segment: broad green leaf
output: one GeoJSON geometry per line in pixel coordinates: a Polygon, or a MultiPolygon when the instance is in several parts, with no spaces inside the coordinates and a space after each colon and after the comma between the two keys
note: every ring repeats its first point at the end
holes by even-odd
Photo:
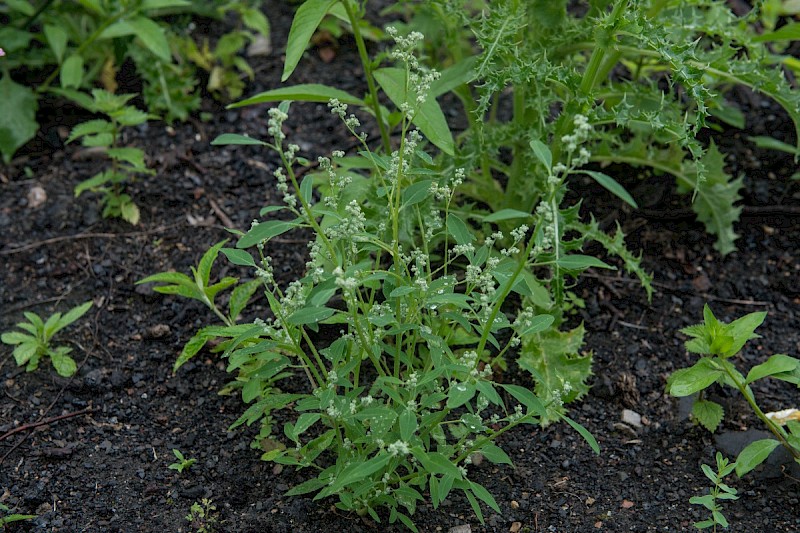
{"type": "Polygon", "coordinates": [[[759,379],[781,373],[790,372],[794,371],[800,363],[797,359],[783,354],[774,354],[767,361],[752,368],[748,374],[746,379],[745,386],[759,379]]]}
{"type": "Polygon", "coordinates": [[[292,313],[287,319],[287,323],[294,325],[316,324],[328,318],[334,314],[337,310],[326,307],[306,307],[292,313]]]}
{"type": "Polygon", "coordinates": [[[480,449],[479,451],[486,459],[495,464],[504,464],[513,465],[512,461],[505,451],[493,444],[488,444],[480,449]]]}
{"type": "Polygon", "coordinates": [[[226,134],[222,134],[216,137],[210,144],[214,146],[223,145],[255,145],[264,146],[269,143],[243,135],[227,133],[226,134]]]}
{"type": "Polygon", "coordinates": [[[77,367],[76,362],[68,354],[71,350],[65,347],[60,347],[49,352],[52,363],[58,374],[64,377],[70,377],[75,374],[77,367]]]}
{"type": "MultiPolygon", "coordinates": [[[[28,0],[6,0],[6,3],[11,10],[16,11],[28,17],[32,16],[36,11],[35,6],[28,0]]],[[[3,510],[1,506],[0,510],[3,510]]]]}
{"type": "MultiPolygon", "coordinates": [[[[434,97],[428,96],[424,103],[418,108],[412,121],[428,140],[449,155],[454,155],[454,141],[445,117],[438,103],[434,97]]],[[[374,71],[374,77],[391,101],[399,108],[406,103],[413,105],[417,95],[409,94],[406,87],[406,71],[399,68],[384,68],[374,71]]]]}
{"type": "Polygon", "coordinates": [[[299,62],[317,28],[327,13],[339,0],[306,0],[297,10],[291,24],[286,49],[283,72],[281,78],[281,82],[285,82],[289,78],[299,62]]]}
{"type": "Polygon", "coordinates": [[[487,216],[483,217],[483,222],[498,222],[506,220],[522,218],[531,218],[532,216],[530,213],[513,209],[506,208],[495,212],[487,216]]]}
{"type": "Polygon", "coordinates": [[[399,427],[401,440],[405,442],[409,442],[413,436],[417,429],[418,425],[416,413],[410,409],[404,409],[399,416],[399,427]]]}
{"type": "Polygon", "coordinates": [[[724,411],[722,406],[715,402],[708,400],[696,400],[692,407],[692,414],[697,421],[699,423],[709,431],[713,433],[717,428],[721,422],[724,416],[724,411]]]}
{"type": "Polygon", "coordinates": [[[780,444],[777,440],[771,439],[761,439],[753,442],[746,446],[740,453],[736,461],[736,470],[737,476],[741,478],[745,474],[749,472],[765,461],[772,451],[780,444]]]}
{"type": "Polygon", "coordinates": [[[365,105],[363,100],[339,89],[320,84],[302,84],[298,85],[279,88],[263,92],[256,95],[232,104],[227,108],[234,108],[270,102],[293,101],[302,101],[326,103],[333,99],[337,99],[344,104],[361,106],[365,105]]]}
{"type": "Polygon", "coordinates": [[[28,340],[18,344],[13,351],[13,355],[18,366],[24,365],[36,357],[37,358],[37,352],[40,347],[38,343],[34,340],[28,340]]]}
{"type": "Polygon", "coordinates": [[[434,452],[427,452],[419,447],[414,447],[410,450],[413,455],[422,465],[428,473],[450,476],[457,480],[462,478],[461,471],[447,457],[440,453],[434,452]]]}
{"type": "Polygon", "coordinates": [[[761,325],[767,316],[767,312],[756,312],[744,316],[726,325],[724,329],[725,333],[733,339],[731,344],[724,350],[714,352],[725,358],[733,356],[739,352],[747,341],[753,339],[760,337],[753,332],[761,325]]]}
{"type": "Polygon", "coordinates": [[[447,213],[446,226],[449,234],[453,236],[457,244],[468,244],[475,240],[475,237],[465,222],[460,218],[452,213],[447,213]]]}
{"type": "Polygon", "coordinates": [[[519,333],[520,337],[530,335],[541,332],[548,328],[554,321],[554,316],[545,314],[534,316],[523,330],[519,333]]]}
{"type": "Polygon", "coordinates": [[[164,29],[154,21],[146,17],[140,16],[131,19],[127,21],[134,30],[133,34],[136,35],[140,42],[161,60],[168,63],[172,60],[170,47],[166,37],[164,29]]]}
{"type": "Polygon", "coordinates": [[[242,266],[255,267],[256,265],[252,255],[244,250],[227,248],[222,248],[220,251],[225,255],[230,262],[236,265],[242,266]]]}
{"type": "Polygon", "coordinates": [[[592,267],[616,270],[616,268],[595,257],[577,254],[570,254],[560,258],[555,262],[558,266],[567,270],[577,271],[581,271],[592,267]]]}
{"type": "Polygon", "coordinates": [[[4,333],[0,336],[0,341],[5,344],[12,345],[16,345],[25,342],[35,342],[36,338],[32,336],[22,332],[16,331],[12,331],[4,333]]]}
{"type": "Polygon", "coordinates": [[[537,158],[549,171],[552,167],[552,156],[551,152],[547,146],[538,139],[535,139],[530,141],[529,145],[537,158]]]}
{"type": "Polygon", "coordinates": [[[421,202],[430,196],[430,190],[433,180],[421,180],[410,185],[403,191],[401,208],[417,204],[417,203],[421,202]]]}
{"type": "Polygon", "coordinates": [[[613,194],[627,203],[634,208],[638,208],[637,204],[633,198],[624,187],[611,177],[603,173],[589,170],[581,170],[581,172],[591,177],[599,184],[613,194]]]}
{"type": "Polygon", "coordinates": [[[447,406],[449,409],[453,409],[462,405],[472,399],[476,391],[475,385],[469,383],[459,382],[450,386],[448,393],[447,406]]]}
{"type": "Polygon", "coordinates": [[[455,64],[441,71],[440,77],[431,84],[429,97],[438,97],[460,86],[468,83],[475,78],[473,69],[478,60],[478,56],[471,56],[460,60],[455,64]]]}
{"type": "Polygon", "coordinates": [[[102,119],[95,119],[84,122],[77,125],[73,128],[69,137],[66,142],[69,143],[79,138],[87,135],[106,134],[113,135],[114,125],[109,121],[102,119]]]}
{"type": "Polygon", "coordinates": [[[688,396],[704,389],[719,379],[723,373],[721,369],[717,368],[709,358],[702,358],[692,367],[681,369],[673,373],[667,380],[667,385],[669,393],[678,397],[688,396]]]}
{"type": "Polygon", "coordinates": [[[45,37],[59,64],[62,62],[68,41],[68,36],[66,31],[60,26],[56,25],[46,24],[43,29],[45,37]]]}
{"type": "Polygon", "coordinates": [[[0,117],[4,117],[0,121],[0,152],[5,163],[9,163],[16,150],[33,138],[38,130],[39,126],[35,119],[38,106],[36,94],[29,88],[18,84],[13,81],[7,72],[0,81],[0,117]]]}

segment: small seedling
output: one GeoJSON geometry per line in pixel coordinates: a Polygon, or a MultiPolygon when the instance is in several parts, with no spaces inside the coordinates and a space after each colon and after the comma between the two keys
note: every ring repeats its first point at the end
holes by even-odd
{"type": "Polygon", "coordinates": [[[10,511],[9,507],[1,503],[0,504],[0,525],[4,530],[6,525],[15,522],[33,519],[37,516],[35,515],[9,514],[5,514],[10,511]]]}
{"type": "Polygon", "coordinates": [[[200,503],[194,502],[190,508],[190,512],[185,518],[193,529],[199,533],[214,533],[218,519],[216,511],[216,507],[210,499],[203,498],[200,503]]]}
{"type": "Polygon", "coordinates": [[[728,459],[723,457],[721,453],[717,452],[716,456],[717,470],[715,473],[709,465],[703,464],[702,469],[706,476],[714,485],[709,491],[709,493],[703,496],[695,496],[689,499],[691,504],[702,505],[711,512],[711,518],[700,522],[696,522],[694,526],[699,529],[706,529],[712,527],[715,533],[718,525],[726,529],[729,525],[728,521],[722,513],[722,508],[717,500],[733,500],[738,499],[737,490],[723,483],[723,478],[730,474],[736,467],[736,463],[730,463],[728,459]]]}
{"type": "Polygon", "coordinates": [[[18,366],[26,365],[26,371],[30,372],[36,370],[42,357],[48,356],[59,375],[66,377],[72,376],[77,370],[76,362],[68,354],[72,351],[70,347],[60,346],[51,346],[50,342],[55,334],[59,331],[70,325],[84,315],[92,305],[91,301],[75,307],[62,316],[60,312],[55,313],[45,321],[34,312],[24,312],[27,322],[19,323],[15,326],[28,332],[12,331],[3,333],[0,339],[4,344],[15,345],[13,352],[14,357],[18,366]]]}
{"type": "MultiPolygon", "coordinates": [[[[740,477],[764,462],[776,447],[783,445],[800,464],[800,422],[789,417],[785,420],[777,413],[765,414],[757,404],[751,386],[753,382],[770,377],[800,386],[800,360],[783,354],[775,354],[762,363],[751,368],[745,377],[731,361],[740,352],[748,340],[760,338],[754,331],[766,319],[766,312],[751,313],[728,324],[718,321],[707,304],[704,308],[704,322],[685,328],[680,331],[692,338],[685,343],[689,352],[703,355],[695,365],[675,372],[667,380],[667,389],[671,395],[681,397],[701,392],[715,383],[728,386],[738,390],[748,403],[753,411],[776,438],[753,441],[739,453],[735,465],[736,474],[740,477]]],[[[711,431],[715,430],[723,418],[724,412],[722,405],[709,400],[697,398],[693,405],[692,414],[699,423],[711,431]]]]}
{"type": "Polygon", "coordinates": [[[171,469],[176,470],[180,473],[189,468],[196,463],[196,459],[192,458],[188,459],[177,449],[173,449],[172,451],[175,456],[177,460],[175,463],[170,464],[168,468],[171,469]]]}

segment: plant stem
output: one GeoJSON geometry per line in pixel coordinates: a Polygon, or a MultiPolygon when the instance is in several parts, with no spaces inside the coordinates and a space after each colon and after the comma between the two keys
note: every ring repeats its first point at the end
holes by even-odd
{"type": "Polygon", "coordinates": [[[383,119],[381,109],[377,88],[374,81],[372,65],[370,60],[359,24],[360,20],[356,15],[354,8],[350,0],[344,0],[342,3],[346,11],[351,27],[368,86],[371,102],[371,107],[379,127],[383,148],[386,154],[391,152],[390,138],[387,126],[383,119]]]}

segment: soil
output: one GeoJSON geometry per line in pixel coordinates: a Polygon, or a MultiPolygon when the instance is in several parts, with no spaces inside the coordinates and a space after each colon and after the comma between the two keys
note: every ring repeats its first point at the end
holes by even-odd
{"type": "MultiPolygon", "coordinates": [[[[283,497],[286,491],[311,475],[259,461],[259,452],[249,447],[253,429],[226,431],[243,410],[240,398],[216,394],[229,379],[219,358],[205,351],[173,375],[171,367],[185,340],[214,317],[200,305],[133,285],[147,275],[167,270],[186,272],[210,245],[229,236],[224,226],[246,229],[262,207],[280,201],[273,187],[274,156],[248,147],[211,147],[208,142],[226,131],[266,137],[265,106],[227,110],[207,99],[203,107],[213,118],[170,126],[155,122],[129,132],[124,142],[145,148],[157,176],[132,183],[128,192],[143,208],[140,226],[101,218],[95,197],[73,198],[73,187],[105,164],[77,146],[60,144],[79,111],[43,106],[40,116],[46,131],[0,174],[0,331],[7,331],[29,310],[46,316],[92,299],[94,306],[84,318],[59,336],[80,363],[77,375],[60,379],[47,362],[33,374],[15,367],[8,347],[0,347],[0,501],[17,512],[35,514],[38,518],[9,526],[9,531],[118,532],[194,531],[201,525],[184,519],[192,503],[208,497],[216,504],[217,532],[402,531],[335,510],[330,501],[283,497]],[[182,474],[168,468],[174,447],[198,462],[182,474]],[[47,199],[38,206],[30,191],[42,189],[47,199]]],[[[689,531],[706,513],[687,501],[709,487],[700,467],[720,449],[732,457],[737,439],[760,424],[734,395],[716,391],[728,413],[716,437],[687,419],[687,406],[664,393],[667,375],[692,363],[678,330],[701,319],[703,303],[709,302],[719,318],[728,321],[755,310],[769,312],[760,334],[735,361],[747,368],[774,353],[800,353],[800,182],[787,179],[797,170],[789,155],[756,149],[746,136],[767,134],[794,144],[791,122],[775,104],[739,90],[730,98],[747,116],[747,130],[710,133],[727,158],[730,171],[745,176],[737,252],[723,258],[712,249],[713,239],[687,214],[688,200],[674,195],[671,179],[652,178],[640,185],[631,169],[626,184],[643,207],[635,212],[590,183],[578,183],[589,208],[600,220],[621,220],[630,248],[642,251],[644,264],[656,279],[651,303],[636,281],[619,272],[589,272],[573,290],[586,302],[572,322],[585,322],[588,349],[595,354],[591,394],[571,407],[571,414],[597,438],[603,451],[596,456],[576,433],[563,425],[518,428],[500,441],[516,467],[470,466],[470,476],[493,492],[503,513],[484,509],[486,524],[481,526],[464,498],[454,493],[437,510],[423,503],[414,518],[421,531],[521,531],[544,532],[622,531],[689,531]],[[625,408],[642,415],[640,424],[622,420],[625,408]]],[[[741,497],[725,505],[732,532],[800,531],[798,473],[779,459],[749,475],[729,480],[741,497]]],[[[289,137],[311,159],[352,143],[324,104],[294,105],[287,127],[289,137]]],[[[291,82],[326,83],[359,93],[360,68],[354,44],[343,37],[334,53],[310,50],[291,82]]],[[[273,28],[271,56],[250,59],[258,75],[247,91],[252,94],[278,86],[290,13],[283,2],[264,3],[273,28]]],[[[271,250],[280,279],[291,280],[303,271],[305,247],[303,235],[290,235],[271,250]]],[[[764,410],[797,407],[800,397],[788,384],[770,382],[755,388],[764,410]]],[[[215,275],[248,275],[219,261],[215,275]]],[[[505,378],[525,383],[525,376],[512,371],[505,378]]],[[[261,300],[252,312],[265,311],[261,300]]]]}

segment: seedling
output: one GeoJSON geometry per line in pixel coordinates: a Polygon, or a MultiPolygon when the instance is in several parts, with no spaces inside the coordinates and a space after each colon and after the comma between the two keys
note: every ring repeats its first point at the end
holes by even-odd
{"type": "Polygon", "coordinates": [[[189,468],[196,463],[196,459],[192,458],[187,459],[178,449],[173,449],[172,451],[178,461],[169,465],[168,468],[178,471],[179,474],[183,473],[184,470],[189,468]]]}
{"type": "Polygon", "coordinates": [[[216,512],[216,508],[211,499],[203,498],[200,503],[194,502],[190,508],[190,512],[185,518],[193,529],[199,533],[215,533],[218,517],[216,512]]]}
{"type": "MultiPolygon", "coordinates": [[[[671,395],[682,397],[701,392],[715,383],[732,387],[740,392],[758,417],[776,438],[753,441],[741,451],[735,463],[736,474],[740,477],[762,463],[779,444],[784,446],[800,464],[800,422],[789,417],[769,416],[763,412],[757,404],[750,385],[757,380],[772,377],[800,386],[800,360],[783,354],[774,354],[764,362],[751,368],[746,377],[733,365],[732,359],[744,346],[747,341],[761,337],[753,332],[765,320],[766,312],[751,313],[727,325],[716,318],[707,304],[704,308],[704,323],[684,328],[681,332],[691,337],[686,343],[687,350],[704,356],[692,367],[678,370],[669,377],[666,387],[671,395]],[[789,431],[783,428],[784,423],[789,431]]],[[[699,423],[711,431],[716,430],[724,415],[723,407],[718,403],[704,399],[696,399],[693,405],[692,414],[699,423]]]]}
{"type": "Polygon", "coordinates": [[[36,518],[36,515],[8,514],[10,510],[9,507],[1,503],[0,504],[0,527],[1,525],[5,531],[5,525],[12,523],[31,519],[36,518]]]}
{"type": "Polygon", "coordinates": [[[77,371],[77,365],[73,358],[68,355],[73,349],[65,346],[51,346],[51,340],[56,333],[70,325],[84,315],[92,305],[91,301],[72,309],[62,316],[60,312],[55,313],[45,321],[35,313],[31,312],[23,313],[28,322],[17,323],[16,327],[28,332],[12,331],[3,333],[0,339],[4,344],[14,345],[13,355],[18,366],[26,365],[26,371],[31,372],[37,369],[42,358],[49,357],[58,374],[65,377],[70,377],[77,371]]]}
{"type": "Polygon", "coordinates": [[[728,459],[723,457],[721,453],[717,452],[716,456],[717,470],[715,473],[709,465],[703,464],[702,469],[707,478],[713,483],[713,487],[709,491],[709,493],[703,496],[695,496],[689,499],[691,504],[702,505],[711,512],[711,518],[694,524],[699,529],[706,529],[712,527],[715,533],[718,525],[726,529],[729,525],[727,519],[722,513],[722,508],[717,500],[733,500],[738,499],[737,490],[723,483],[723,478],[730,474],[736,467],[736,463],[730,463],[728,459]]]}

